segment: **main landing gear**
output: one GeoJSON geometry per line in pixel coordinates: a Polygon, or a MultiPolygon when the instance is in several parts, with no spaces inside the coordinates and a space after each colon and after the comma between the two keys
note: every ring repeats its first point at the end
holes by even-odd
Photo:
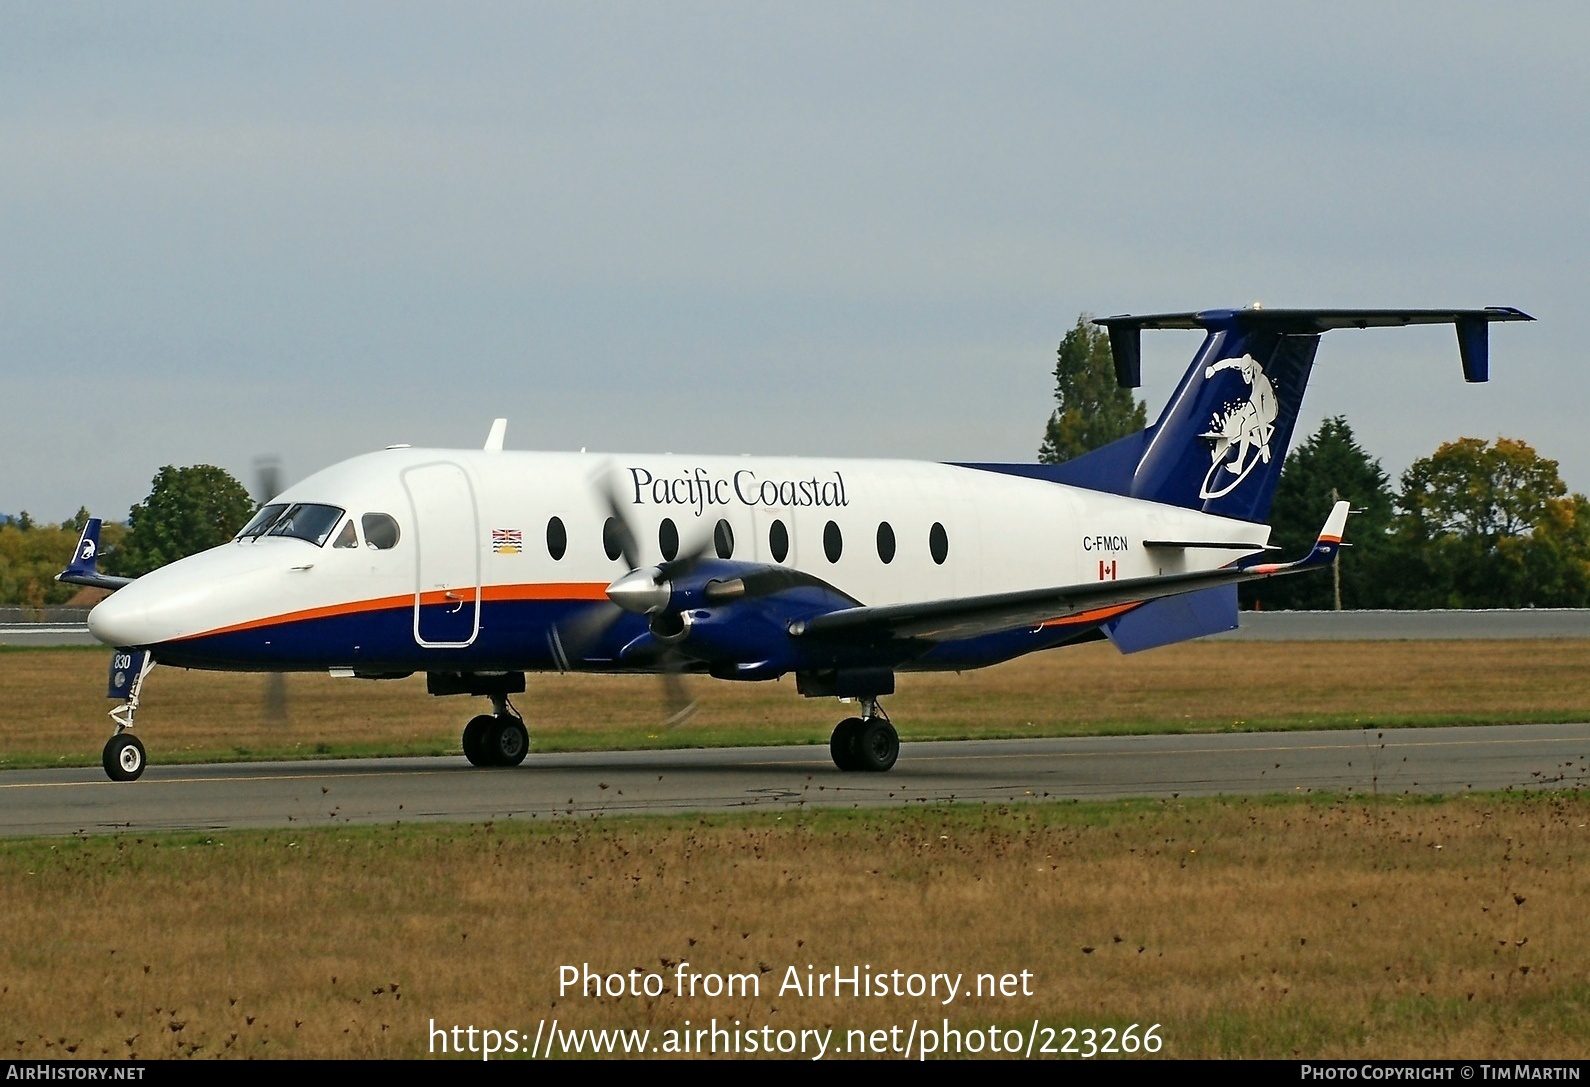
{"type": "Polygon", "coordinates": [[[466,725],[462,735],[463,752],[470,763],[478,767],[501,767],[516,766],[524,760],[529,748],[529,736],[522,719],[514,709],[505,694],[492,694],[495,715],[478,715],[466,725]]]}
{"type": "Polygon", "coordinates": [[[899,736],[875,698],[863,698],[862,702],[862,716],[844,719],[836,726],[831,736],[830,751],[835,765],[843,771],[885,772],[892,768],[899,754],[899,736]]]}

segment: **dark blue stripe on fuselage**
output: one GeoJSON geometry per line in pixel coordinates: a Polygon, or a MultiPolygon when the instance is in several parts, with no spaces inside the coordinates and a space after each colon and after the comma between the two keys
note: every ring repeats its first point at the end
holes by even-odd
{"type": "MultiPolygon", "coordinates": [[[[647,630],[645,618],[623,612],[591,643],[583,647],[568,644],[569,632],[591,624],[592,609],[610,610],[610,605],[581,601],[484,601],[478,635],[468,647],[422,647],[414,641],[412,605],[290,621],[249,629],[188,638],[155,646],[156,659],[162,664],[200,669],[238,671],[320,671],[347,666],[366,673],[393,673],[434,670],[451,671],[621,671],[645,670],[643,665],[619,662],[619,651],[647,630]],[[555,643],[553,630],[563,633],[555,643]]],[[[956,670],[980,667],[1096,635],[1097,622],[1010,631],[951,642],[845,647],[843,665],[854,668],[875,654],[879,665],[909,670],[956,670]]]]}

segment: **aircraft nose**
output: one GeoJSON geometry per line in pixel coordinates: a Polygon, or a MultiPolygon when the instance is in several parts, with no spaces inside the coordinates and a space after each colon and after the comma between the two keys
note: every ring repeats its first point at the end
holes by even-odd
{"type": "Polygon", "coordinates": [[[91,635],[101,642],[114,647],[131,647],[150,644],[152,640],[146,607],[137,599],[140,594],[128,591],[129,587],[123,587],[94,607],[89,614],[87,622],[91,635]]]}

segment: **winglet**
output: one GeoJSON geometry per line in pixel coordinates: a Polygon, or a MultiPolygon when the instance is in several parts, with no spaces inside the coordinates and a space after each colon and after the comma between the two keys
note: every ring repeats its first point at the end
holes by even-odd
{"type": "Polygon", "coordinates": [[[487,438],[483,447],[485,451],[503,451],[504,441],[507,423],[506,418],[496,418],[493,422],[487,438]]]}
{"type": "Polygon", "coordinates": [[[1330,564],[1334,561],[1341,546],[1347,519],[1350,512],[1350,502],[1338,501],[1333,507],[1311,551],[1301,559],[1288,563],[1262,563],[1242,567],[1255,575],[1266,576],[1279,573],[1288,573],[1330,564]]]}
{"type": "Polygon", "coordinates": [[[99,541],[102,519],[90,518],[85,524],[71,562],[66,569],[56,576],[55,580],[63,583],[83,585],[114,590],[127,584],[133,579],[100,574],[96,567],[100,556],[99,541]]]}
{"type": "Polygon", "coordinates": [[[1342,541],[1348,516],[1350,512],[1350,504],[1346,501],[1338,501],[1334,505],[1332,510],[1328,517],[1316,543],[1316,550],[1325,543],[1338,544],[1342,541]]]}

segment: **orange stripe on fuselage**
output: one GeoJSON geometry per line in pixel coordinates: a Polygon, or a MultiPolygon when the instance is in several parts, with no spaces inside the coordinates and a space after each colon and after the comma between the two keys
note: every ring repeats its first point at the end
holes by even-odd
{"type": "MultiPolygon", "coordinates": [[[[306,609],[251,620],[175,639],[181,641],[233,633],[296,622],[414,607],[415,594],[398,595],[306,609]]],[[[606,583],[550,583],[482,586],[481,602],[529,600],[567,601],[597,601],[606,599],[606,583]]],[[[473,601],[473,589],[429,591],[420,595],[421,605],[434,605],[473,601]]]]}

